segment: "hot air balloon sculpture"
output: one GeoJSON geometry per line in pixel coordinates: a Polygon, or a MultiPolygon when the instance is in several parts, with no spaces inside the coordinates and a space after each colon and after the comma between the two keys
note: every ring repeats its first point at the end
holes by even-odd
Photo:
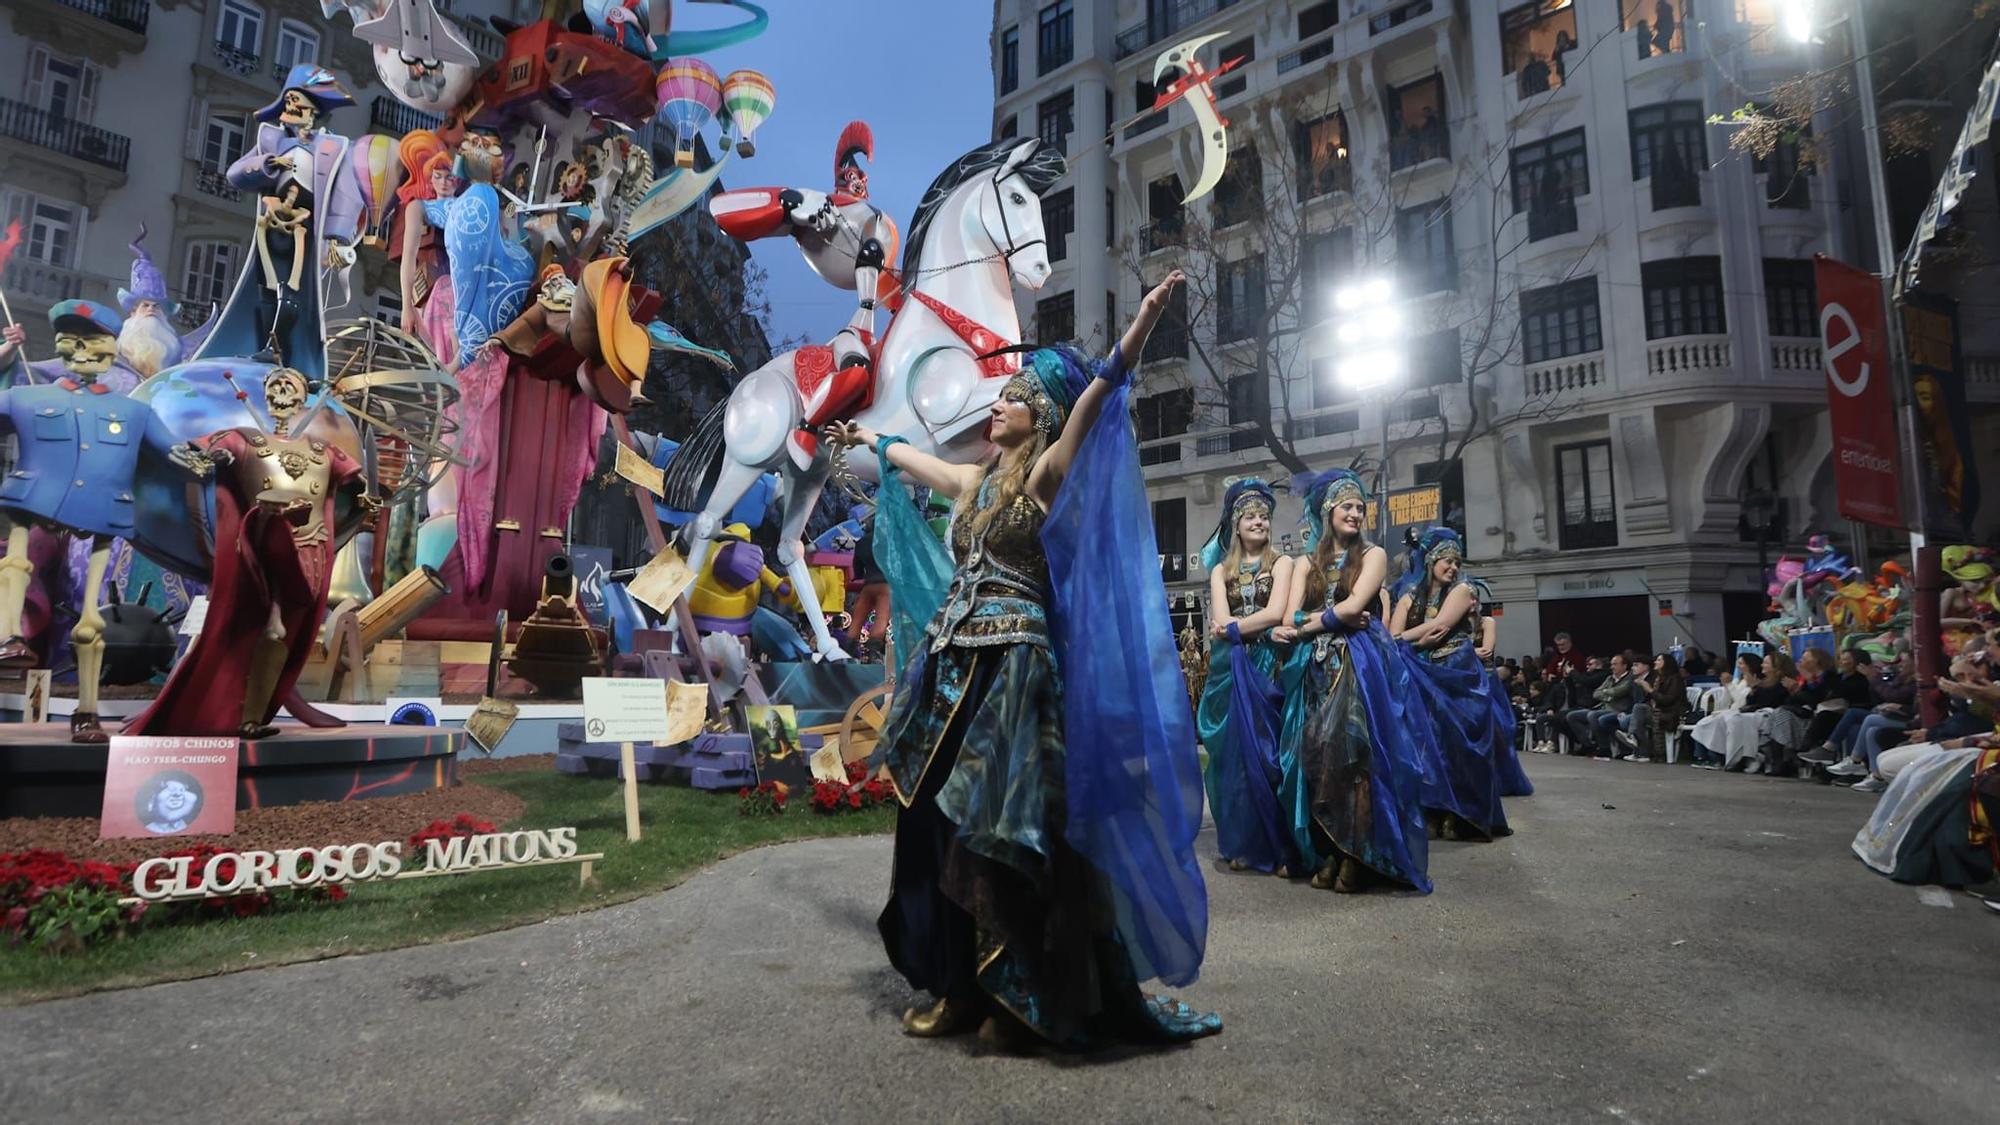
{"type": "Polygon", "coordinates": [[[721,106],[721,85],[713,68],[698,58],[682,57],[669,60],[657,75],[656,90],[660,117],[674,129],[676,138],[675,163],[682,168],[693,168],[695,139],[721,106]]]}
{"type": "Polygon", "coordinates": [[[349,169],[362,195],[365,241],[372,245],[380,245],[387,237],[386,225],[394,211],[397,200],[396,192],[404,178],[404,170],[397,156],[399,143],[397,138],[380,134],[369,134],[356,139],[348,152],[349,169]]]}
{"type": "Polygon", "coordinates": [[[729,74],[722,83],[721,92],[723,111],[727,118],[729,129],[722,142],[727,150],[733,141],[736,154],[746,158],[755,156],[755,132],[773,111],[775,103],[775,88],[764,75],[754,70],[740,69],[729,74]]]}

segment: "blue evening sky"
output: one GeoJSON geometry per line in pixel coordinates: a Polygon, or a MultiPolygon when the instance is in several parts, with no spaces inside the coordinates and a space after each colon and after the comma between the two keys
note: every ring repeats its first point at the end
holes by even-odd
{"type": "MultiPolygon", "coordinates": [[[[771,13],[771,29],[754,40],[704,56],[721,76],[743,66],[764,72],[776,90],[775,111],[756,134],[757,155],[724,170],[725,187],[785,186],[831,191],[835,143],[844,124],[857,118],[874,129],[876,160],[869,166],[871,198],[906,229],[921,193],[941,170],[965,151],[989,139],[993,84],[989,46],[991,4],[985,0],[891,0],[791,2],[764,0],[771,13]]],[[[768,271],[773,340],[795,334],[823,342],[844,324],[855,308],[855,297],[819,281],[787,238],[751,243],[754,258],[768,271]]],[[[739,21],[740,10],[679,2],[674,9],[675,28],[713,27],[739,21]]]]}

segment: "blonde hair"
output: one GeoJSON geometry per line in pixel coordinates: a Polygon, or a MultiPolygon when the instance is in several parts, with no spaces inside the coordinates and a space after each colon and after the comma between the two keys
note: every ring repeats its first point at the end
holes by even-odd
{"type": "MultiPolygon", "coordinates": [[[[1232,517],[1230,530],[1231,536],[1230,547],[1219,564],[1225,576],[1232,578],[1238,573],[1245,560],[1242,535],[1235,525],[1242,517],[1237,515],[1232,517]]],[[[1257,558],[1260,565],[1266,572],[1271,570],[1280,556],[1275,549],[1267,526],[1266,541],[1257,558]]],[[[1267,508],[1266,517],[1271,514],[1267,508]]]]}
{"type": "Polygon", "coordinates": [[[954,521],[970,519],[969,530],[975,543],[984,536],[997,516],[1008,509],[1025,493],[1030,474],[1047,446],[1047,438],[1036,429],[1028,440],[1013,450],[1003,450],[976,487],[962,494],[957,500],[952,517],[954,521]],[[989,480],[994,484],[991,502],[982,504],[980,499],[989,480]]]}

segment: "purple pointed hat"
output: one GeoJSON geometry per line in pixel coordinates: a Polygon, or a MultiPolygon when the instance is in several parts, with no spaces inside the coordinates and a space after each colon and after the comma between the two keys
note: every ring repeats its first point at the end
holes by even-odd
{"type": "Polygon", "coordinates": [[[148,230],[142,223],[139,233],[129,246],[135,256],[130,271],[130,289],[120,288],[117,294],[118,303],[125,314],[129,316],[140,299],[159,302],[170,315],[176,310],[176,304],[170,300],[163,276],[143,245],[148,230]]]}

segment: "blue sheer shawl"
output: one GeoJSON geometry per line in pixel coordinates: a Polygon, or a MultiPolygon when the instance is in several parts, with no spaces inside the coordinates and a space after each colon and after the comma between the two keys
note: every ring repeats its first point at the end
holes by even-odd
{"type": "Polygon", "coordinates": [[[880,471],[872,545],[875,561],[891,591],[892,638],[900,667],[893,670],[899,682],[912,657],[924,651],[923,632],[944,604],[954,568],[945,544],[934,534],[899,471],[885,456],[890,443],[884,442],[878,455],[880,471]]]}
{"type": "Polygon", "coordinates": [[[1042,531],[1053,591],[1051,621],[1057,658],[1065,684],[1067,842],[1104,874],[1112,890],[1117,929],[1141,981],[1156,977],[1173,986],[1195,980],[1204,955],[1208,916],[1206,889],[1193,851],[1203,800],[1192,715],[1176,651],[1151,517],[1128,413],[1129,387],[1114,387],[1070,468],[1042,531]]]}

